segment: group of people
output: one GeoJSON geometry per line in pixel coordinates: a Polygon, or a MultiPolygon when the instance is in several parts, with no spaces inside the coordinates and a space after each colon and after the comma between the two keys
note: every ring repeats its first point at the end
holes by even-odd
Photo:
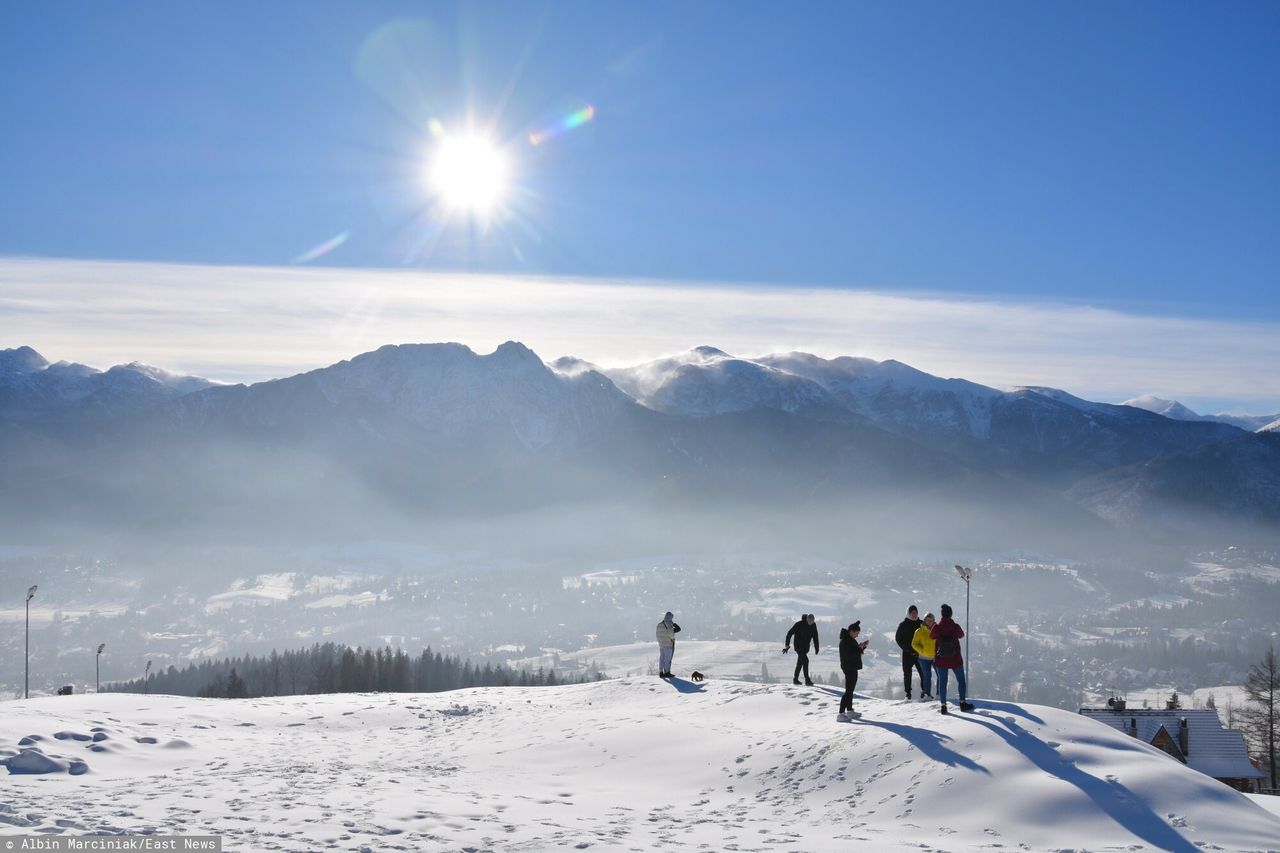
{"type": "Polygon", "coordinates": [[[935,672],[941,713],[948,714],[947,695],[949,676],[954,672],[959,696],[959,706],[962,711],[970,711],[973,707],[967,700],[967,682],[960,641],[966,635],[959,624],[954,621],[952,608],[945,603],[940,606],[941,620],[937,620],[931,611],[920,619],[917,606],[913,604],[896,630],[895,641],[901,650],[905,697],[912,699],[912,670],[919,675],[921,701],[933,700],[932,683],[935,672]]]}
{"type": "MultiPolygon", "coordinates": [[[[913,671],[920,679],[919,701],[932,701],[935,673],[941,714],[948,714],[947,693],[950,675],[954,673],[958,689],[960,711],[972,711],[973,705],[967,701],[967,682],[960,641],[966,634],[954,620],[952,608],[945,603],[940,606],[941,620],[930,612],[920,619],[918,607],[912,603],[895,633],[895,642],[900,647],[906,700],[911,700],[913,695],[913,671]]],[[[860,639],[860,621],[855,621],[839,631],[840,666],[845,678],[845,688],[839,706],[839,719],[845,721],[858,715],[853,710],[853,695],[869,641],[860,639]]],[[[785,635],[783,652],[788,654],[794,648],[797,658],[793,676],[793,684],[812,685],[809,669],[810,646],[816,655],[820,647],[815,614],[803,614],[785,635]]],[[[668,611],[657,627],[656,636],[659,647],[659,677],[670,678],[676,635],[681,629],[674,621],[673,613],[668,611]]]]}
{"type": "MultiPolygon", "coordinates": [[[[911,605],[904,620],[900,623],[895,634],[895,640],[901,651],[905,698],[911,701],[913,692],[913,670],[920,678],[920,701],[932,701],[933,677],[936,672],[941,714],[948,714],[947,691],[950,673],[955,673],[961,711],[970,711],[974,707],[967,700],[967,682],[959,640],[964,637],[964,630],[954,621],[952,607],[944,603],[940,607],[941,621],[929,612],[921,620],[917,605],[911,605]]],[[[853,695],[869,641],[860,639],[860,620],[840,630],[839,641],[840,663],[845,679],[845,688],[839,707],[839,719],[846,720],[857,715],[853,710],[853,695]]],[[[807,614],[787,635],[789,641],[802,623],[808,626],[817,652],[817,634],[813,615],[807,614]]],[[[806,683],[810,685],[807,656],[803,660],[806,683]]],[[[794,683],[798,684],[801,665],[798,661],[794,683]]],[[[801,650],[797,640],[797,654],[801,650]]]]}

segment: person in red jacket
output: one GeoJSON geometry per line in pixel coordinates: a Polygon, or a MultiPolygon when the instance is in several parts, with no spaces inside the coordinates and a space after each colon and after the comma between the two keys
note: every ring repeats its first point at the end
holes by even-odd
{"type": "Polygon", "coordinates": [[[938,694],[941,704],[941,714],[948,714],[947,689],[949,671],[955,671],[960,700],[959,707],[962,712],[972,711],[974,706],[967,702],[966,695],[967,690],[965,670],[961,652],[960,639],[964,637],[964,631],[952,618],[953,611],[950,605],[943,603],[940,610],[943,618],[931,629],[930,636],[936,641],[934,667],[938,674],[938,694]]]}

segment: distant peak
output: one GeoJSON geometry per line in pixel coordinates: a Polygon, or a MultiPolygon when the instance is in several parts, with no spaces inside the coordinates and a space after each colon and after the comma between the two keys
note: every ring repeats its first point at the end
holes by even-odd
{"type": "Polygon", "coordinates": [[[1200,418],[1199,414],[1177,401],[1158,397],[1153,395],[1144,395],[1125,401],[1122,405],[1133,407],[1181,420],[1195,420],[1200,418]]]}
{"type": "Polygon", "coordinates": [[[543,363],[539,357],[530,349],[522,343],[509,340],[498,346],[490,356],[505,361],[522,361],[535,362],[539,364],[543,363]]]}
{"type": "Polygon", "coordinates": [[[28,346],[22,346],[12,349],[0,350],[0,372],[10,372],[22,374],[40,371],[48,367],[49,363],[40,353],[28,346]]]}
{"type": "Polygon", "coordinates": [[[682,356],[677,356],[675,360],[693,364],[703,364],[724,359],[734,358],[719,348],[707,345],[701,345],[688,350],[682,356]]]}
{"type": "Polygon", "coordinates": [[[590,371],[600,371],[596,365],[583,359],[573,356],[562,356],[549,363],[549,367],[559,373],[571,376],[575,376],[590,371]]]}

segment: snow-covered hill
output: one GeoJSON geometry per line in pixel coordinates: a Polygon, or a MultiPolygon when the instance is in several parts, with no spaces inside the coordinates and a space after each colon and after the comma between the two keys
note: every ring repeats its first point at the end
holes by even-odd
{"type": "MultiPolygon", "coordinates": [[[[772,680],[790,681],[797,661],[794,653],[782,653],[781,643],[734,640],[689,640],[677,642],[675,659],[681,669],[701,672],[713,679],[729,678],[755,680],[766,670],[772,680]]],[[[652,641],[589,648],[565,653],[546,653],[510,661],[515,668],[554,669],[563,676],[599,672],[609,677],[656,675],[656,657],[652,641]]],[[[864,659],[865,668],[860,676],[860,686],[875,694],[880,694],[886,681],[891,681],[900,691],[902,679],[900,659],[889,631],[883,637],[873,638],[873,647],[864,659]]],[[[819,653],[810,653],[810,676],[816,681],[826,682],[840,676],[837,629],[828,623],[822,625],[822,642],[819,653]]]]}
{"type": "Polygon", "coordinates": [[[9,775],[0,797],[0,834],[176,832],[223,835],[228,849],[319,850],[543,850],[547,849],[690,850],[1280,850],[1280,819],[1229,788],[1106,726],[1051,708],[979,701],[976,713],[941,717],[934,706],[859,699],[860,720],[839,723],[832,689],[633,678],[561,688],[494,688],[443,694],[333,695],[235,701],[128,695],[76,696],[0,705],[0,748],[13,754],[24,736],[48,761],[31,752],[19,765],[75,766],[78,774],[9,775]]]}

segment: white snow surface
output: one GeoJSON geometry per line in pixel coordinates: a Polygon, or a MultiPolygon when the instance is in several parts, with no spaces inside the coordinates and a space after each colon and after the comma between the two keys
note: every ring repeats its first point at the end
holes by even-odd
{"type": "Polygon", "coordinates": [[[1117,731],[1062,710],[978,700],[976,713],[941,717],[932,703],[897,703],[858,697],[859,720],[837,722],[833,690],[712,680],[704,684],[641,677],[554,688],[490,688],[439,694],[347,694],[248,700],[218,700],[115,694],[47,698],[0,704],[0,748],[12,756],[25,735],[51,762],[26,759],[21,764],[69,769],[7,776],[0,792],[0,834],[182,833],[221,835],[228,850],[338,850],[854,850],[1280,850],[1280,818],[1234,791],[1117,731]],[[72,776],[73,758],[85,766],[72,776]]]}
{"type": "Polygon", "coordinates": [[[1275,795],[1249,794],[1247,796],[1255,803],[1280,818],[1280,796],[1275,795]]]}
{"type": "MultiPolygon", "coordinates": [[[[674,657],[675,671],[684,672],[698,671],[711,678],[757,679],[766,666],[772,679],[791,680],[796,662],[794,653],[783,654],[781,637],[777,643],[734,640],[703,641],[699,640],[680,640],[678,635],[674,657]]],[[[570,675],[597,670],[610,677],[657,674],[658,649],[654,641],[628,644],[595,647],[569,652],[549,652],[512,661],[514,668],[555,669],[559,675],[570,675]]],[[[902,680],[900,654],[891,639],[871,638],[872,644],[864,658],[864,669],[860,675],[859,686],[874,694],[880,692],[886,679],[891,679],[900,690],[902,680]]],[[[811,678],[825,682],[840,672],[838,650],[838,628],[828,630],[820,624],[820,652],[809,654],[811,678]]]]}

